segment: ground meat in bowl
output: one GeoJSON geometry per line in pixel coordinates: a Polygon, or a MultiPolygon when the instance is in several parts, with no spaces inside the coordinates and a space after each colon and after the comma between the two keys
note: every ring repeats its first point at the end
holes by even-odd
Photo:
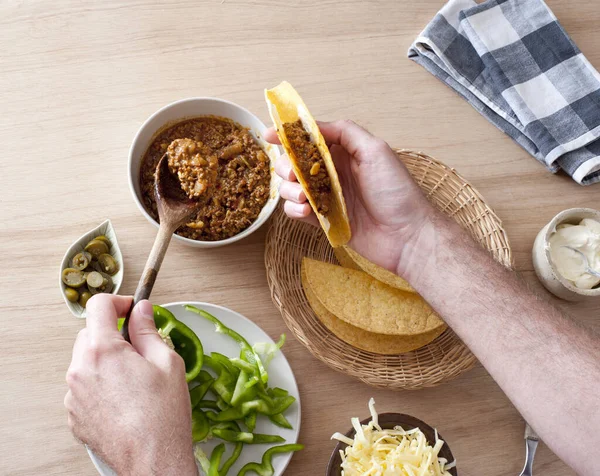
{"type": "Polygon", "coordinates": [[[143,157],[140,172],[140,183],[143,206],[158,223],[158,214],[154,194],[154,174],[159,160],[167,151],[170,144],[176,139],[188,139],[195,142],[205,153],[216,157],[218,161],[216,182],[207,199],[198,212],[187,224],[176,231],[178,235],[192,239],[204,241],[216,241],[232,237],[250,226],[256,219],[269,198],[271,174],[269,157],[248,130],[227,118],[212,116],[204,116],[179,122],[164,129],[155,137],[143,157]]]}

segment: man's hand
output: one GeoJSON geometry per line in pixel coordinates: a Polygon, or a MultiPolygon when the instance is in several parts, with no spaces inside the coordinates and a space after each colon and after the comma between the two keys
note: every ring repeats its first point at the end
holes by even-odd
{"type": "MultiPolygon", "coordinates": [[[[403,275],[405,270],[398,267],[404,247],[416,241],[421,230],[434,210],[389,145],[371,134],[351,121],[337,121],[332,123],[320,122],[319,127],[330,149],[342,186],[352,229],[352,238],[349,244],[356,251],[378,265],[403,275]]],[[[285,156],[276,162],[275,170],[284,180],[279,192],[285,200],[285,210],[288,216],[316,223],[316,219],[288,160],[285,156]]],[[[279,143],[276,133],[271,128],[265,135],[266,140],[273,143],[279,143]]]]}
{"type": "Polygon", "coordinates": [[[72,361],[66,376],[69,389],[64,402],[68,412],[68,423],[74,435],[89,447],[120,475],[138,474],[149,475],[196,475],[197,471],[192,448],[191,417],[190,402],[183,360],[162,341],[154,324],[152,307],[149,301],[142,301],[133,310],[129,325],[131,345],[125,341],[117,329],[117,318],[125,315],[131,304],[131,298],[98,293],[87,303],[87,327],[78,334],[73,350],[72,361]]]}

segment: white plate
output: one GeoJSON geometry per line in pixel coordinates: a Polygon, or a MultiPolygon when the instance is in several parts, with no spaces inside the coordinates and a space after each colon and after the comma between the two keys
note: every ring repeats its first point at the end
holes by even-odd
{"type": "MultiPolygon", "coordinates": [[[[250,320],[238,313],[226,308],[212,304],[197,302],[181,302],[167,304],[163,306],[172,312],[175,317],[190,327],[198,336],[202,342],[205,354],[213,352],[219,352],[229,356],[239,356],[239,347],[232,339],[225,335],[216,333],[214,325],[200,316],[184,309],[184,304],[191,304],[212,314],[228,326],[246,338],[251,345],[260,342],[274,342],[266,333],[250,320]]],[[[259,415],[255,431],[259,433],[276,434],[280,435],[286,440],[285,444],[297,443],[301,422],[300,399],[298,388],[292,370],[283,353],[279,352],[268,367],[269,379],[269,386],[283,388],[296,398],[296,402],[285,412],[285,416],[293,426],[293,430],[281,428],[270,422],[267,417],[259,415]]],[[[229,475],[236,475],[243,465],[249,462],[260,462],[264,452],[273,445],[245,445],[240,457],[230,470],[229,475]]],[[[282,475],[292,456],[292,452],[274,456],[273,461],[276,476],[282,475]]],[[[88,448],[88,452],[95,467],[102,476],[115,476],[115,473],[88,448]]],[[[209,458],[212,450],[220,441],[215,439],[200,445],[209,458]]],[[[231,453],[234,445],[226,442],[227,449],[222,461],[227,459],[231,453]]]]}

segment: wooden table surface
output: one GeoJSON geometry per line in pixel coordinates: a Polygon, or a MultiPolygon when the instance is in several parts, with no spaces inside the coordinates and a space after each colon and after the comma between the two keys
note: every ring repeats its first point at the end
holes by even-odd
{"type": "MultiPolygon", "coordinates": [[[[96,473],[85,451],[69,433],[62,401],[67,388],[64,379],[75,335],[86,323],[69,315],[57,285],[60,260],[71,242],[106,218],[113,220],[125,258],[126,275],[121,292],[132,294],[157,230],[140,214],[128,190],[126,166],[128,148],[140,124],[157,109],[174,100],[192,96],[218,96],[241,104],[268,122],[262,90],[286,79],[297,87],[318,119],[352,118],[395,146],[421,150],[449,163],[476,186],[502,218],[510,238],[518,271],[537,289],[541,289],[533,274],[530,253],[535,234],[559,211],[576,206],[600,207],[600,185],[582,188],[564,176],[554,176],[421,67],[405,58],[410,43],[442,5],[442,0],[404,1],[317,0],[290,2],[279,0],[151,0],[82,2],[71,0],[53,2],[8,0],[0,3],[0,142],[4,152],[0,165],[0,299],[2,362],[0,366],[0,475],[92,475],[96,473]]],[[[301,440],[308,447],[291,462],[287,475],[322,475],[334,444],[328,440],[333,431],[346,429],[352,416],[367,416],[367,400],[373,395],[381,411],[399,411],[417,416],[438,427],[453,448],[462,476],[501,476],[520,473],[524,459],[523,422],[508,399],[481,366],[436,389],[398,393],[374,389],[324,366],[291,337],[284,350],[298,379],[302,400],[301,440]]],[[[270,299],[263,263],[265,228],[240,243],[216,250],[197,250],[173,242],[153,293],[154,302],[202,300],[233,308],[253,320],[274,337],[287,330],[270,299]]],[[[600,6],[591,0],[548,0],[548,4],[594,66],[600,67],[600,6]]],[[[561,476],[574,474],[542,444],[535,462],[536,475],[561,476]]],[[[582,321],[598,327],[598,305],[558,303],[582,321]]]]}

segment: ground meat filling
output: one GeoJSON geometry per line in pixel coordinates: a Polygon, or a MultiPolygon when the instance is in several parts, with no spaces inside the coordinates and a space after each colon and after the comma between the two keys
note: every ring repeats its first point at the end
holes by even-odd
{"type": "Polygon", "coordinates": [[[300,119],[292,123],[284,123],[283,127],[292,150],[296,158],[304,180],[307,183],[308,191],[316,204],[318,212],[322,215],[327,215],[330,209],[331,193],[331,182],[323,158],[316,145],[312,140],[310,135],[304,128],[300,119]]]}
{"type": "MultiPolygon", "coordinates": [[[[140,171],[140,183],[144,206],[152,217],[158,221],[158,214],[154,194],[154,175],[158,162],[168,149],[170,144],[177,139],[188,139],[195,144],[194,151],[182,150],[186,157],[184,166],[196,156],[208,160],[216,160],[217,166],[216,181],[201,200],[208,198],[188,224],[177,230],[177,234],[188,238],[205,241],[221,240],[234,236],[250,226],[256,219],[269,198],[271,173],[269,158],[247,129],[226,118],[208,116],[183,121],[165,129],[157,135],[145,153],[140,171]]],[[[189,173],[183,171],[182,187],[194,193],[199,179],[198,192],[206,182],[204,178],[196,177],[190,168],[189,173]]]]}
{"type": "Polygon", "coordinates": [[[180,186],[189,198],[194,199],[198,199],[214,186],[216,181],[218,164],[218,160],[216,156],[211,154],[211,150],[203,144],[190,139],[176,139],[167,147],[169,170],[179,178],[180,186]]]}

